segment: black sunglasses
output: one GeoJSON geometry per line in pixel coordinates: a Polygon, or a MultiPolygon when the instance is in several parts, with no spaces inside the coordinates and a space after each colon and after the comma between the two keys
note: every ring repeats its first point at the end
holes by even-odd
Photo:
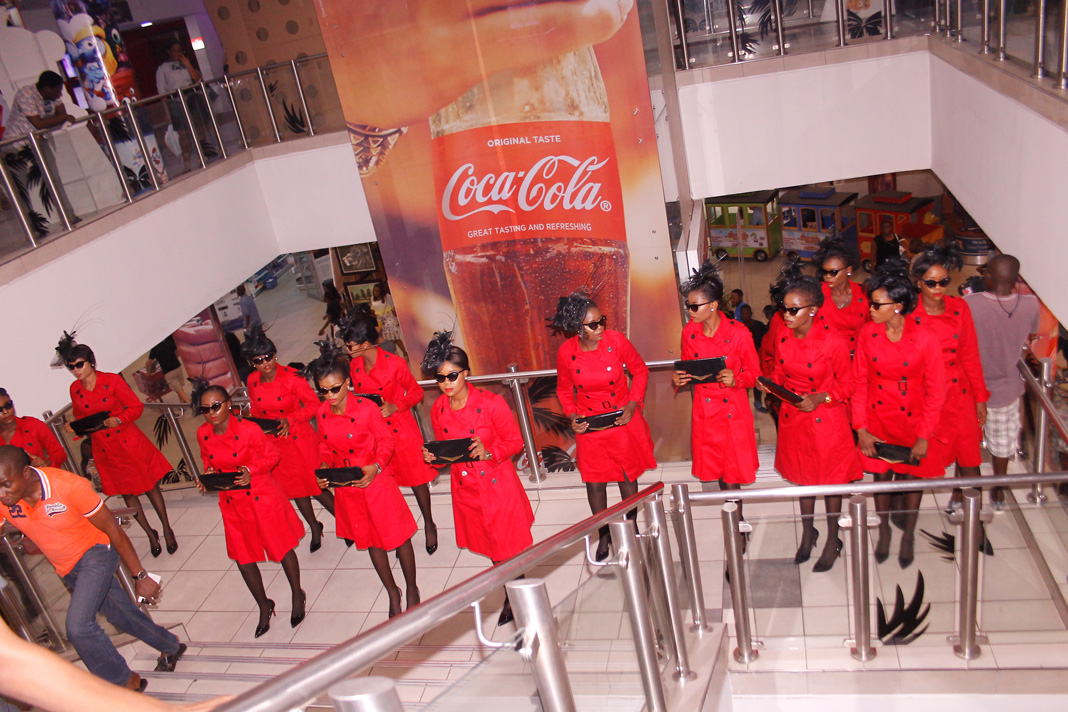
{"type": "Polygon", "coordinates": [[[897,303],[893,303],[887,302],[888,303],[878,302],[871,300],[870,303],[870,307],[874,309],[879,309],[885,306],[891,306],[897,303]]]}
{"type": "Polygon", "coordinates": [[[220,412],[222,408],[226,405],[226,401],[219,401],[212,404],[208,406],[202,406],[198,407],[198,414],[205,414],[209,412],[214,413],[220,412]]]}
{"type": "Polygon", "coordinates": [[[818,270],[820,274],[832,277],[836,277],[845,268],[837,269],[822,269],[822,268],[818,270]]]}
{"type": "Polygon", "coordinates": [[[14,410],[14,405],[12,401],[10,401],[4,405],[0,405],[0,411],[13,410],[14,410]]]}
{"type": "Polygon", "coordinates": [[[67,368],[72,371],[82,368],[87,364],[87,360],[79,360],[79,361],[72,363],[67,364],[67,368]]]}
{"type": "Polygon", "coordinates": [[[450,382],[455,382],[463,371],[464,370],[457,370],[459,371],[454,371],[447,374],[435,374],[434,378],[436,382],[440,384],[445,382],[447,380],[450,382]]]}
{"type": "Polygon", "coordinates": [[[691,312],[695,313],[703,306],[714,303],[710,301],[708,302],[692,304],[688,302],[684,303],[685,307],[691,312]]]}
{"type": "Polygon", "coordinates": [[[345,386],[344,384],[340,384],[331,388],[317,388],[317,390],[320,395],[324,395],[328,394],[335,395],[341,392],[341,391],[345,386]]]}
{"type": "Polygon", "coordinates": [[[933,280],[925,279],[921,280],[928,288],[932,289],[937,286],[944,287],[942,288],[948,287],[951,282],[951,278],[948,276],[940,280],[933,280]]]}
{"type": "Polygon", "coordinates": [[[796,307],[791,307],[781,306],[780,311],[788,313],[792,316],[797,316],[799,312],[806,309],[811,307],[815,305],[806,305],[802,306],[796,307]]]}
{"type": "Polygon", "coordinates": [[[607,316],[602,316],[601,318],[595,321],[587,323],[583,323],[582,326],[591,331],[596,331],[599,327],[602,328],[606,326],[607,322],[607,316]]]}
{"type": "Polygon", "coordinates": [[[273,354],[265,354],[267,355],[256,356],[251,359],[251,363],[254,365],[260,365],[264,363],[268,362],[274,359],[275,355],[273,354]]]}

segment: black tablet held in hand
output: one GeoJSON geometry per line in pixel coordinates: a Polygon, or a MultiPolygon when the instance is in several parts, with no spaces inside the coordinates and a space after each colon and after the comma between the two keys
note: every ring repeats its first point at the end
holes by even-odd
{"type": "Polygon", "coordinates": [[[249,490],[251,485],[239,485],[235,484],[235,480],[242,476],[243,472],[238,471],[230,472],[218,472],[200,475],[199,480],[208,491],[216,491],[221,492],[235,490],[249,490]]]}
{"type": "Polygon", "coordinates": [[[912,459],[912,448],[883,442],[876,442],[874,446],[876,453],[876,457],[889,463],[912,465],[917,465],[919,461],[912,459]]]}
{"type": "Polygon", "coordinates": [[[248,416],[244,419],[260,427],[266,435],[277,435],[281,426],[281,422],[279,419],[261,418],[248,416]]]}
{"type": "Polygon", "coordinates": [[[104,421],[110,417],[110,411],[103,411],[70,422],[71,429],[79,436],[85,436],[105,428],[104,421]]]}
{"type": "Polygon", "coordinates": [[[424,447],[435,456],[430,465],[446,465],[458,462],[467,462],[475,460],[470,451],[470,449],[474,442],[473,438],[460,438],[447,440],[431,441],[424,443],[424,447]]]}
{"type": "Polygon", "coordinates": [[[327,480],[331,488],[354,486],[354,483],[364,477],[364,473],[361,467],[340,467],[338,468],[319,468],[315,470],[316,477],[327,480]]]}
{"type": "Polygon", "coordinates": [[[802,396],[779,385],[770,379],[760,375],[757,380],[768,389],[769,393],[777,397],[783,401],[795,405],[803,400],[802,396]]]}
{"type": "Polygon", "coordinates": [[[714,357],[710,358],[687,360],[678,360],[674,362],[674,369],[685,372],[691,376],[692,382],[699,383],[714,382],[719,373],[726,369],[725,357],[714,357]]]}
{"type": "Polygon", "coordinates": [[[383,405],[383,400],[380,394],[370,393],[355,393],[354,395],[357,397],[366,399],[371,401],[379,407],[383,405]]]}
{"type": "Polygon", "coordinates": [[[601,431],[616,427],[615,421],[623,414],[623,409],[619,409],[610,412],[582,417],[576,418],[576,423],[589,423],[589,427],[586,432],[594,432],[601,431]]]}

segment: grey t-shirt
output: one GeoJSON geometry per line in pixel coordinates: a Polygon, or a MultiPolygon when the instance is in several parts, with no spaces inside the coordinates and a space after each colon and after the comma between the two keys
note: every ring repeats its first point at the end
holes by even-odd
{"type": "Polygon", "coordinates": [[[251,327],[262,323],[254,298],[247,293],[239,298],[239,305],[243,315],[248,317],[248,324],[246,328],[251,328],[251,327]]]}
{"type": "Polygon", "coordinates": [[[987,388],[990,392],[989,407],[998,408],[1010,405],[1025,392],[1025,387],[1017,367],[1022,347],[1028,343],[1028,337],[1039,330],[1039,304],[1036,296],[1015,294],[1004,297],[998,297],[992,293],[981,292],[965,296],[971,312],[977,335],[981,362],[987,388]]]}

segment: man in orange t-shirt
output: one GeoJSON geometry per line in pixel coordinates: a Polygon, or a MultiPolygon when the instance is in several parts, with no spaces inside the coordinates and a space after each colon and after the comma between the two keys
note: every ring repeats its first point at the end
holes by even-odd
{"type": "Polygon", "coordinates": [[[114,684],[141,691],[147,685],[137,673],[132,672],[96,619],[98,611],[119,629],[138,638],[161,652],[156,670],[171,671],[186,648],[175,635],[155,623],[130,600],[115,577],[120,557],[134,577],[136,594],[154,602],[160,591],[159,585],[148,577],[131,542],[110,511],[85,479],[57,468],[33,468],[24,450],[13,446],[0,446],[0,517],[14,525],[33,541],[53,565],[72,594],[66,618],[67,637],[90,672],[114,684]]]}

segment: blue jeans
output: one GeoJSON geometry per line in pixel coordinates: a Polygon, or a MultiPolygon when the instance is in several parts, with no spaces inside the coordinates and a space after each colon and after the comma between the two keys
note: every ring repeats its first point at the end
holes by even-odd
{"type": "Polygon", "coordinates": [[[90,672],[116,685],[124,685],[132,674],[128,666],[96,619],[97,612],[103,613],[107,620],[124,632],[133,636],[165,654],[177,653],[180,643],[176,636],[155,623],[133,603],[115,578],[119,557],[112,547],[99,544],[88,549],[69,574],[62,578],[72,595],[66,618],[67,637],[90,672]]]}

